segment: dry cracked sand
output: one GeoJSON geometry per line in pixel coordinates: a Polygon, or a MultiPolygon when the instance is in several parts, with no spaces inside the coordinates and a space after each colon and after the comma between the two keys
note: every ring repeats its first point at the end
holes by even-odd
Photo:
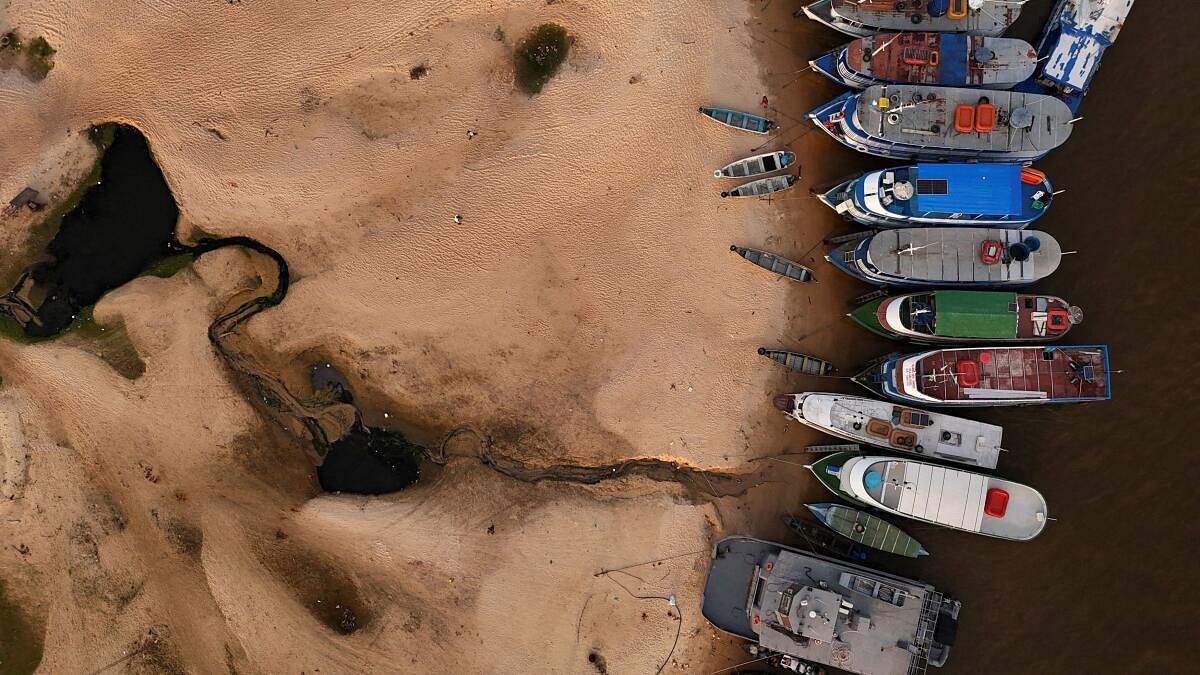
{"type": "MultiPolygon", "coordinates": [[[[130,380],[80,340],[0,345],[0,489],[0,621],[16,640],[0,670],[41,658],[40,672],[610,672],[714,672],[750,657],[704,622],[697,607],[713,538],[739,531],[782,537],[779,517],[816,492],[796,461],[778,457],[814,439],[771,408],[769,396],[803,384],[754,354],[759,345],[798,348],[852,364],[861,355],[839,318],[853,285],[820,266],[820,240],[839,223],[808,196],[808,187],[851,171],[852,158],[800,124],[800,113],[835,90],[802,70],[801,57],[840,41],[792,16],[783,2],[534,1],[380,2],[6,0],[0,4],[0,24],[47,37],[58,50],[51,76],[35,84],[14,71],[0,72],[0,192],[6,199],[28,184],[61,201],[86,171],[93,154],[82,132],[97,121],[122,120],[144,131],[180,205],[179,231],[254,236],[287,257],[295,280],[284,304],[254,317],[244,329],[263,360],[300,390],[309,364],[327,360],[346,374],[374,424],[395,425],[430,445],[464,424],[491,438],[494,450],[532,465],[604,465],[651,457],[741,478],[743,488],[717,498],[702,483],[629,476],[590,485],[509,479],[480,462],[467,438],[449,462],[403,493],[373,498],[320,493],[301,440],[268,423],[226,372],[204,335],[211,319],[265,283],[262,262],[236,250],[213,253],[171,278],[142,277],[106,295],[94,309],[98,324],[123,328],[146,369],[130,380]],[[797,150],[806,176],[800,188],[776,200],[721,200],[711,170],[763,144],[797,150]],[[562,23],[576,39],[569,62],[539,96],[526,97],[512,86],[511,42],[544,20],[562,23]],[[820,284],[802,287],[772,277],[729,254],[730,243],[762,247],[814,264],[820,284]],[[771,139],[732,132],[696,115],[702,103],[758,110],[763,95],[784,129],[771,139]]],[[[35,215],[8,217],[0,228],[5,284],[34,256],[35,215]]]]}

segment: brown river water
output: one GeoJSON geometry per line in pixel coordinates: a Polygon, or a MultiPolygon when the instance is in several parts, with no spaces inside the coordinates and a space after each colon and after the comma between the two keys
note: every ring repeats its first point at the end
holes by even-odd
{"type": "MultiPolygon", "coordinates": [[[[1114,370],[1113,401],[1073,406],[985,410],[966,414],[1005,426],[1005,446],[1012,450],[1001,458],[999,474],[1037,487],[1047,498],[1054,522],[1033,542],[1014,543],[903,523],[933,554],[903,570],[957,594],[965,602],[957,643],[944,673],[1193,673],[1200,632],[1200,584],[1192,574],[1200,553],[1200,495],[1195,488],[1200,438],[1188,420],[1200,417],[1200,361],[1189,351],[1200,342],[1200,318],[1191,307],[1200,240],[1200,217],[1189,202],[1200,194],[1200,129],[1191,99],[1200,91],[1200,69],[1189,55],[1200,20],[1200,4],[1143,0],[1135,4],[1123,33],[1108,53],[1079,114],[1083,116],[1067,143],[1036,164],[1064,193],[1036,227],[1053,233],[1067,250],[1078,249],[1039,290],[1059,295],[1084,308],[1085,320],[1065,342],[1109,344],[1114,370]]],[[[1050,0],[1034,0],[1010,35],[1034,41],[1053,4],[1050,0]]]]}

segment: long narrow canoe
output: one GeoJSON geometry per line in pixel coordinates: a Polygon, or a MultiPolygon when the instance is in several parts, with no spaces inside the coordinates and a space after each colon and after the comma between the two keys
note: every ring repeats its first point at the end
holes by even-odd
{"type": "Polygon", "coordinates": [[[699,112],[707,117],[727,126],[759,134],[766,134],[776,125],[773,121],[762,117],[730,109],[711,107],[700,107],[699,112]]]}
{"type": "Polygon", "coordinates": [[[799,175],[790,175],[774,176],[760,179],[749,182],[727,191],[720,192],[721,197],[754,197],[787,190],[795,185],[799,179],[799,175]]]}
{"type": "Polygon", "coordinates": [[[746,178],[775,172],[791,166],[796,160],[796,155],[789,150],[782,150],[753,156],[735,161],[718,170],[714,171],[714,178],[746,178]]]}
{"type": "Polygon", "coordinates": [[[825,360],[817,358],[797,352],[778,350],[769,350],[765,348],[758,348],[757,353],[785,366],[789,369],[811,375],[820,376],[831,375],[837,372],[837,368],[825,360]]]}
{"type": "Polygon", "coordinates": [[[748,261],[781,276],[803,283],[814,281],[813,273],[808,267],[787,259],[758,249],[748,248],[731,245],[730,250],[736,253],[748,261]]]}
{"type": "Polygon", "coordinates": [[[928,554],[924,547],[915,539],[900,529],[884,520],[863,511],[834,503],[806,504],[815,517],[835,532],[853,541],[885,552],[913,558],[928,554]]]}

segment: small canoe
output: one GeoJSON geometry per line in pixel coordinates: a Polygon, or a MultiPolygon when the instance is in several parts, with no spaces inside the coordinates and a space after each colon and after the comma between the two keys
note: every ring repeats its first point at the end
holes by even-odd
{"type": "Polygon", "coordinates": [[[796,160],[796,154],[786,150],[782,150],[754,156],[736,161],[727,165],[721,169],[714,171],[714,178],[746,178],[774,172],[791,166],[796,160]]]}
{"type": "Polygon", "coordinates": [[[929,554],[924,547],[915,539],[900,529],[880,518],[854,508],[833,503],[806,504],[816,518],[835,532],[853,541],[881,551],[911,558],[929,554]]]}
{"type": "Polygon", "coordinates": [[[749,197],[760,196],[772,193],[784,191],[794,186],[799,181],[799,175],[788,175],[776,176],[755,180],[744,184],[730,190],[721,192],[721,197],[749,197]]]}
{"type": "Polygon", "coordinates": [[[784,516],[784,523],[799,536],[807,547],[815,552],[823,552],[856,562],[867,562],[885,557],[867,547],[840,536],[808,520],[788,516],[784,516]]]}
{"type": "Polygon", "coordinates": [[[761,250],[730,245],[731,250],[750,262],[774,273],[802,283],[814,281],[813,273],[809,268],[793,261],[761,250]]]}
{"type": "Polygon", "coordinates": [[[727,126],[764,135],[776,125],[772,120],[747,113],[725,108],[707,107],[700,107],[699,112],[707,117],[727,126]]]}
{"type": "Polygon", "coordinates": [[[835,374],[838,370],[827,361],[797,352],[759,348],[757,353],[783,365],[788,368],[806,374],[818,376],[825,376],[835,374]]]}

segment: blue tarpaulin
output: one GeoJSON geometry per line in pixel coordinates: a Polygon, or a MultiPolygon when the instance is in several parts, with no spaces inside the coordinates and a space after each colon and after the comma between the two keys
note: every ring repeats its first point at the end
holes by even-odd
{"type": "Polygon", "coordinates": [[[912,209],[914,213],[927,212],[974,214],[1017,215],[1022,214],[1020,172],[1022,167],[1014,165],[965,164],[918,164],[916,177],[919,181],[934,180],[946,180],[946,194],[917,194],[912,209]]]}

